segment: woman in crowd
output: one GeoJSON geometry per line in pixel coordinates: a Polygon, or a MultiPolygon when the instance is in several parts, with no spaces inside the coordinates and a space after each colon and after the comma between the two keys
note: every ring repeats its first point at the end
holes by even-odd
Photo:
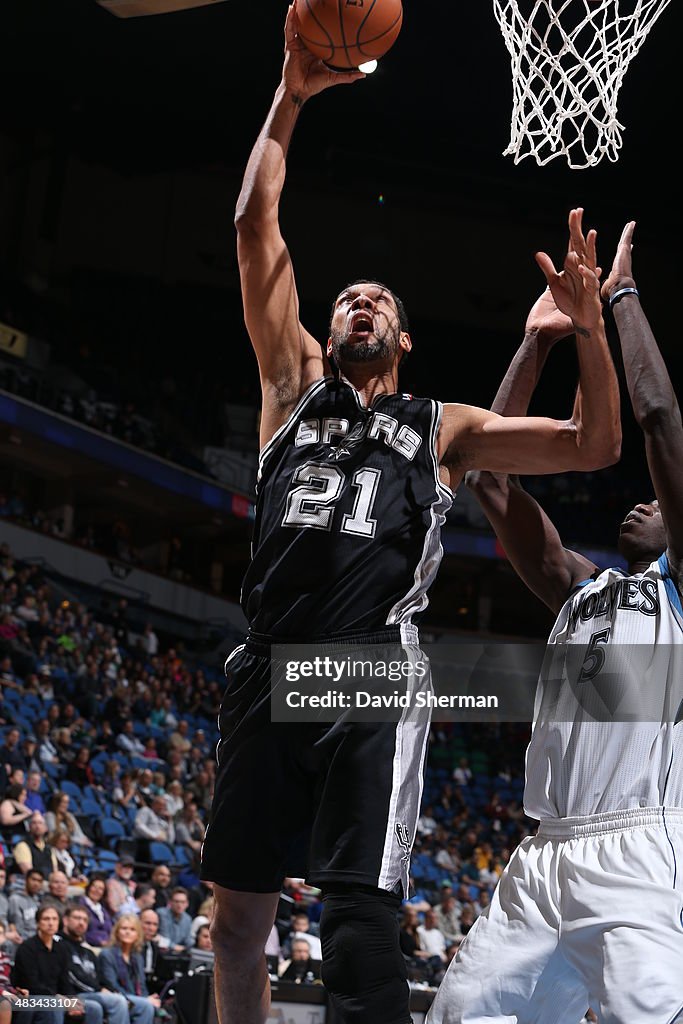
{"type": "Polygon", "coordinates": [[[214,897],[212,893],[202,901],[198,908],[196,916],[193,919],[191,929],[191,935],[197,945],[196,938],[200,929],[210,924],[213,915],[214,907],[214,897]]]}
{"type": "Polygon", "coordinates": [[[68,879],[75,883],[85,881],[85,877],[81,872],[77,862],[70,851],[70,838],[67,832],[61,829],[49,834],[47,838],[48,845],[53,849],[60,869],[66,874],[68,879]]]}
{"type": "Polygon", "coordinates": [[[112,801],[125,809],[132,806],[138,809],[144,805],[145,801],[139,792],[137,782],[133,773],[126,771],[121,774],[118,784],[114,786],[112,793],[112,801]]]}
{"type": "Polygon", "coordinates": [[[94,842],[86,835],[76,817],[68,810],[70,799],[69,795],[57,789],[49,798],[45,818],[49,832],[61,830],[67,833],[72,844],[76,844],[86,847],[94,847],[94,842]]]}
{"type": "Polygon", "coordinates": [[[131,1024],[153,1024],[155,1012],[161,1005],[160,997],[156,994],[150,995],[146,982],[143,957],[141,952],[143,944],[143,933],[138,917],[133,914],[123,914],[116,921],[113,928],[109,945],[103,948],[99,956],[103,983],[109,990],[123,994],[129,1000],[131,1024]]]}
{"type": "Polygon", "coordinates": [[[421,939],[418,931],[419,923],[418,909],[406,903],[403,907],[402,919],[400,923],[399,936],[400,949],[406,959],[408,966],[416,972],[419,979],[431,982],[437,970],[443,967],[440,958],[421,948],[421,939]]]}
{"type": "Polygon", "coordinates": [[[90,751],[88,747],[83,744],[78,750],[74,759],[67,767],[65,778],[75,783],[82,789],[89,785],[95,785],[95,779],[91,765],[89,764],[90,758],[90,751]]]}
{"type": "Polygon", "coordinates": [[[25,822],[33,812],[25,803],[27,794],[26,788],[18,783],[14,783],[7,788],[4,798],[0,802],[0,832],[4,840],[11,844],[12,838],[15,834],[26,832],[25,822]]]}
{"type": "Polygon", "coordinates": [[[106,889],[105,879],[102,875],[92,874],[83,895],[77,900],[84,905],[88,913],[89,921],[89,926],[85,936],[85,942],[94,947],[101,947],[109,942],[113,926],[113,917],[103,902],[106,889]]]}

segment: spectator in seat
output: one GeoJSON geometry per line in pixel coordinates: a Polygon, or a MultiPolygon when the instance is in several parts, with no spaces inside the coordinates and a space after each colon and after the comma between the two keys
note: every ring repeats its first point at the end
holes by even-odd
{"type": "Polygon", "coordinates": [[[139,883],[136,887],[134,893],[135,902],[138,909],[138,916],[146,909],[153,909],[156,901],[156,891],[153,886],[147,883],[139,883]]]}
{"type": "Polygon", "coordinates": [[[27,765],[27,781],[30,774],[37,772],[42,775],[42,768],[39,757],[37,739],[32,733],[23,737],[21,744],[21,749],[25,757],[27,765]]]}
{"type": "Polygon", "coordinates": [[[460,913],[455,899],[451,891],[447,894],[442,896],[440,903],[434,909],[434,913],[436,926],[443,935],[447,944],[459,941],[461,936],[460,925],[460,913]]]}
{"type": "Polygon", "coordinates": [[[112,801],[125,809],[131,806],[138,808],[145,806],[145,801],[139,790],[137,781],[131,772],[123,772],[118,781],[114,786],[112,792],[112,801]]]}
{"type": "Polygon", "coordinates": [[[46,806],[42,795],[40,791],[43,781],[43,777],[40,771],[33,770],[28,773],[26,781],[26,786],[27,794],[25,804],[33,811],[38,811],[44,815],[46,811],[46,806]]]}
{"type": "Polygon", "coordinates": [[[20,740],[20,733],[19,729],[15,727],[11,727],[7,732],[5,736],[4,742],[0,748],[0,763],[4,766],[8,776],[11,774],[13,768],[20,768],[26,771],[28,767],[25,756],[21,749],[20,740]]]}
{"type": "Polygon", "coordinates": [[[75,754],[73,747],[73,739],[71,729],[67,727],[58,727],[54,733],[54,743],[57,749],[60,763],[64,765],[68,765],[74,760],[75,754]]]}
{"type": "Polygon", "coordinates": [[[48,799],[48,809],[45,816],[46,825],[50,832],[61,830],[67,833],[71,842],[86,847],[94,847],[94,843],[85,833],[77,819],[69,810],[70,795],[57,789],[48,799]]]}
{"type": "Polygon", "coordinates": [[[156,893],[155,908],[157,911],[161,908],[167,905],[170,900],[171,892],[172,875],[170,870],[166,864],[159,864],[154,867],[150,877],[150,883],[155,886],[156,893]]]}
{"type": "Polygon", "coordinates": [[[420,941],[421,948],[434,957],[439,957],[442,963],[446,964],[446,941],[444,935],[438,928],[434,908],[431,908],[424,912],[424,923],[418,926],[417,931],[420,941]]]}
{"type": "Polygon", "coordinates": [[[147,985],[150,992],[159,992],[163,984],[157,976],[157,969],[160,957],[163,957],[164,950],[169,950],[169,940],[159,934],[159,920],[157,912],[151,908],[142,911],[139,918],[143,935],[143,943],[142,954],[147,985]]]}
{"type": "Polygon", "coordinates": [[[198,859],[205,833],[205,826],[199,814],[198,806],[194,801],[184,805],[179,815],[175,827],[176,843],[184,845],[193,853],[194,857],[198,859]]]}
{"type": "Polygon", "coordinates": [[[0,921],[7,922],[8,912],[9,898],[5,891],[7,880],[7,872],[4,864],[0,869],[0,921]]]}
{"type": "Polygon", "coordinates": [[[280,979],[300,983],[309,975],[314,979],[319,970],[319,963],[315,963],[316,958],[312,957],[309,939],[303,938],[293,940],[289,959],[283,960],[279,967],[280,979]]]}
{"type": "Polygon", "coordinates": [[[213,951],[210,929],[209,924],[202,924],[197,931],[193,948],[206,952],[213,951]]]}
{"type": "Polygon", "coordinates": [[[458,844],[456,839],[449,839],[445,848],[438,850],[434,858],[435,863],[446,871],[452,874],[457,873],[461,866],[461,861],[458,852],[458,844]]]}
{"type": "MultiPolygon", "coordinates": [[[[14,985],[26,989],[31,993],[49,996],[69,996],[73,994],[69,973],[70,958],[64,943],[55,939],[60,923],[59,915],[54,907],[44,907],[39,910],[36,918],[37,932],[21,944],[17,951],[15,963],[12,969],[11,978],[14,985]]],[[[37,1010],[32,1017],[33,1024],[63,1024],[66,1014],[64,1010],[37,1010]]],[[[78,1009],[84,1017],[84,1024],[102,1024],[102,1008],[93,1005],[89,1007],[80,1002],[78,1009]]]]}
{"type": "Polygon", "coordinates": [[[61,871],[54,871],[48,877],[47,883],[48,887],[48,891],[42,895],[40,906],[51,906],[58,910],[61,921],[67,908],[69,883],[67,876],[61,871]]]}
{"type": "Polygon", "coordinates": [[[213,785],[208,772],[205,768],[199,771],[187,788],[187,791],[192,794],[198,805],[201,810],[206,811],[210,809],[213,790],[213,785]]]}
{"type": "Polygon", "coordinates": [[[111,914],[115,918],[122,913],[137,914],[137,908],[134,897],[134,893],[137,883],[133,877],[135,862],[132,856],[123,853],[118,859],[114,866],[113,874],[107,880],[104,901],[111,914]]]}
{"type": "Polygon", "coordinates": [[[158,994],[150,994],[147,985],[142,955],[143,937],[141,925],[137,916],[125,913],[121,915],[114,925],[110,945],[102,949],[100,956],[101,976],[104,984],[109,990],[123,994],[132,1005],[130,1009],[130,1024],[153,1024],[155,1013],[162,1003],[158,994]]]}
{"type": "Polygon", "coordinates": [[[51,736],[51,724],[48,718],[43,718],[38,723],[36,727],[36,735],[38,743],[38,753],[41,763],[46,764],[51,764],[57,766],[59,763],[59,751],[51,736]]]}
{"type": "Polygon", "coordinates": [[[170,749],[178,750],[183,756],[187,756],[191,749],[192,745],[189,733],[189,724],[184,718],[178,722],[177,729],[169,735],[168,744],[170,749]]]}
{"type": "Polygon", "coordinates": [[[142,634],[138,640],[138,644],[145,655],[149,658],[153,658],[158,654],[159,648],[159,641],[151,623],[146,623],[142,634]]]}
{"type": "Polygon", "coordinates": [[[185,805],[183,798],[183,792],[182,783],[177,779],[171,781],[168,785],[165,795],[167,808],[171,817],[175,820],[178,813],[182,810],[185,805]]]}
{"type": "Polygon", "coordinates": [[[69,957],[68,973],[72,987],[85,1005],[94,1004],[100,1007],[106,1018],[107,1024],[129,1024],[128,1003],[124,994],[109,991],[104,987],[98,955],[88,948],[84,941],[88,928],[89,921],[86,909],[82,906],[70,904],[63,917],[62,938],[69,957]]]}
{"type": "Polygon", "coordinates": [[[16,945],[12,951],[7,947],[13,944],[6,942],[6,934],[4,924],[0,920],[0,1024],[11,1024],[12,1016],[12,1005],[20,995],[28,995],[27,990],[18,991],[11,981],[11,970],[15,959],[16,945]]]}
{"type": "Polygon", "coordinates": [[[12,852],[15,867],[24,875],[32,868],[38,869],[45,878],[52,871],[58,869],[58,863],[54,849],[50,847],[45,838],[48,830],[44,816],[38,812],[33,812],[28,820],[28,837],[18,842],[12,852]]]}
{"type": "Polygon", "coordinates": [[[105,879],[100,875],[92,875],[83,894],[78,900],[84,907],[88,915],[88,926],[85,936],[85,942],[94,947],[101,947],[108,943],[115,919],[103,901],[106,889],[105,879]]]}
{"type": "Polygon", "coordinates": [[[466,936],[474,924],[476,917],[475,909],[470,904],[463,907],[461,912],[459,925],[460,931],[462,937],[466,936]]]}
{"type": "Polygon", "coordinates": [[[458,766],[454,769],[453,776],[455,783],[459,786],[466,786],[470,784],[473,776],[467,757],[460,758],[458,766]]]}
{"type": "MultiPolygon", "coordinates": [[[[200,903],[196,914],[193,918],[191,933],[193,941],[195,941],[197,932],[202,925],[211,923],[215,907],[215,899],[212,892],[200,903]]],[[[278,952],[280,948],[279,935],[277,940],[278,952]]],[[[274,924],[275,930],[277,934],[277,927],[274,924]]],[[[266,954],[269,949],[266,948],[266,954]]]]}
{"type": "Polygon", "coordinates": [[[26,787],[18,783],[13,783],[7,789],[4,797],[0,803],[0,831],[4,840],[10,843],[15,833],[22,833],[26,831],[26,823],[33,813],[26,803],[27,792],[26,787]]]}
{"type": "Polygon", "coordinates": [[[134,734],[134,725],[133,720],[129,719],[124,722],[123,730],[117,738],[116,743],[118,749],[131,756],[142,756],[144,753],[144,743],[134,734]]]}
{"type": "Polygon", "coordinates": [[[183,887],[177,886],[172,890],[168,905],[158,910],[160,934],[169,939],[170,949],[174,952],[186,952],[192,945],[192,918],[187,911],[189,904],[188,891],[183,887]]]}
{"type": "Polygon", "coordinates": [[[137,780],[137,785],[138,791],[144,803],[150,805],[154,797],[159,795],[163,795],[163,788],[160,790],[155,782],[153,769],[149,768],[143,768],[139,773],[137,780]]]}
{"type": "Polygon", "coordinates": [[[15,892],[9,897],[8,916],[8,923],[13,925],[23,941],[36,933],[36,926],[37,914],[41,901],[41,895],[44,883],[44,877],[42,873],[34,868],[27,872],[24,882],[24,892],[15,892]]]}
{"type": "Polygon", "coordinates": [[[303,938],[308,941],[312,959],[321,960],[322,956],[321,942],[319,936],[312,933],[312,927],[310,919],[308,915],[305,911],[295,911],[291,920],[291,930],[285,944],[285,954],[290,953],[292,944],[296,939],[303,938]]]}
{"type": "Polygon", "coordinates": [[[75,858],[72,855],[70,851],[70,838],[66,832],[60,830],[50,834],[47,839],[48,844],[54,853],[60,870],[64,872],[69,880],[80,881],[84,881],[86,877],[81,874],[75,858]]]}
{"type": "Polygon", "coordinates": [[[6,951],[10,952],[13,958],[15,948],[21,941],[21,937],[17,931],[14,924],[8,923],[9,907],[9,897],[6,892],[6,870],[4,866],[0,868],[0,921],[5,931],[4,937],[0,940],[0,949],[4,948],[2,943],[6,943],[6,951]]]}
{"type": "Polygon", "coordinates": [[[93,786],[96,782],[90,762],[90,751],[88,747],[84,745],[78,748],[74,760],[68,765],[65,776],[66,779],[73,782],[82,789],[89,785],[93,786]]]}
{"type": "Polygon", "coordinates": [[[136,815],[132,834],[137,838],[173,844],[175,840],[175,827],[170,818],[166,805],[165,797],[159,795],[152,798],[151,806],[140,807],[136,815]]]}

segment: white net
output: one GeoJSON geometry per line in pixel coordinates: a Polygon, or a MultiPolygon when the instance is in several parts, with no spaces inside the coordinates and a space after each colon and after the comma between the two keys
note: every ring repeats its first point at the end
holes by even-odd
{"type": "Polygon", "coordinates": [[[511,57],[513,89],[513,105],[510,142],[503,155],[513,155],[515,164],[532,155],[541,166],[558,157],[565,156],[571,168],[579,169],[595,165],[604,157],[616,163],[622,144],[623,125],[617,119],[618,94],[626,71],[653,25],[670,0],[493,0],[494,11],[511,57]]]}

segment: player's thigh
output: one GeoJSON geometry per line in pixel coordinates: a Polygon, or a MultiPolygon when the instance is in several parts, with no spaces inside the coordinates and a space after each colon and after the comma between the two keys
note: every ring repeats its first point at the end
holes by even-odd
{"type": "Polygon", "coordinates": [[[578,843],[571,861],[563,905],[566,922],[564,941],[568,956],[588,979],[591,1002],[602,1024],[621,1024],[625,1021],[645,1020],[650,1024],[672,1024],[683,1012],[683,882],[680,866],[683,862],[683,828],[637,828],[578,843]]]}
{"type": "Polygon", "coordinates": [[[336,881],[359,883],[390,891],[400,884],[406,893],[409,861],[419,815],[425,752],[430,722],[426,717],[402,718],[392,722],[338,722],[317,745],[325,760],[319,771],[319,798],[311,844],[311,879],[317,884],[336,881]]]}
{"type": "Polygon", "coordinates": [[[202,848],[201,878],[237,891],[269,893],[279,889],[285,876],[299,867],[298,857],[293,859],[292,849],[307,846],[312,817],[310,784],[295,762],[294,751],[307,740],[297,723],[271,722],[270,681],[270,660],[239,651],[231,661],[219,722],[221,739],[218,748],[218,768],[211,810],[202,848]]]}
{"type": "Polygon", "coordinates": [[[564,958],[559,946],[559,925],[552,844],[528,838],[515,852],[494,893],[490,907],[478,919],[462,943],[441,984],[427,1018],[427,1024],[576,1024],[588,1006],[587,991],[579,975],[564,958]]]}

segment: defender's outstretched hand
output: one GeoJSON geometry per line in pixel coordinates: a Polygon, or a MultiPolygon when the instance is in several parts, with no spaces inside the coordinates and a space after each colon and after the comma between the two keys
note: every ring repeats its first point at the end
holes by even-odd
{"type": "Polygon", "coordinates": [[[544,274],[557,308],[571,319],[576,333],[587,333],[600,321],[602,314],[600,299],[600,269],[597,265],[596,248],[596,231],[592,228],[585,237],[582,230],[583,208],[571,209],[569,216],[570,243],[562,270],[558,273],[550,256],[543,252],[536,252],[536,261],[544,274]]]}
{"type": "Polygon", "coordinates": [[[296,12],[296,4],[291,4],[288,10],[285,26],[285,57],[283,69],[283,81],[289,90],[299,96],[302,102],[331,86],[357,81],[367,76],[362,72],[333,72],[318,58],[308,51],[297,35],[298,23],[296,12]]]}
{"type": "Polygon", "coordinates": [[[629,221],[624,228],[617,249],[611,270],[606,280],[602,286],[601,293],[603,301],[608,301],[612,293],[620,288],[629,287],[634,287],[635,283],[632,274],[632,243],[634,230],[636,225],[636,221],[629,221]]]}

